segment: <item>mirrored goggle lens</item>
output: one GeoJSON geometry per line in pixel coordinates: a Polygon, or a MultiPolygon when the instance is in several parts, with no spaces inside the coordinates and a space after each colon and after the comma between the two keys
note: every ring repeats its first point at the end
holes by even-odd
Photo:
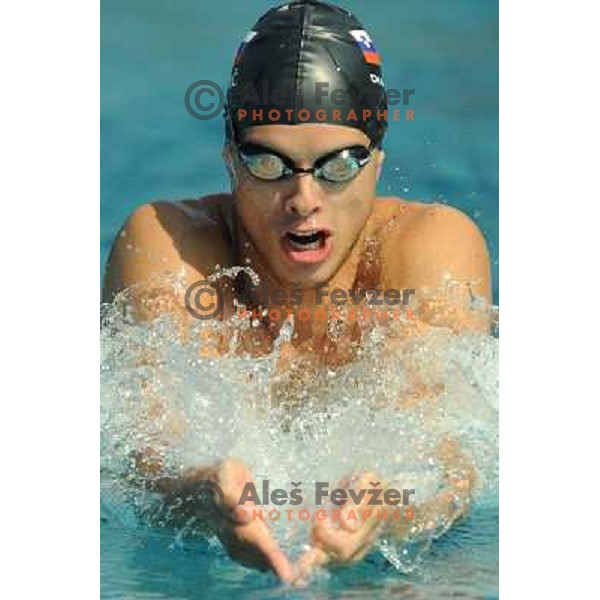
{"type": "Polygon", "coordinates": [[[368,162],[370,154],[365,148],[358,148],[356,149],[347,149],[329,159],[316,170],[316,175],[328,181],[338,183],[348,181],[355,177],[363,166],[368,162]]]}
{"type": "Polygon", "coordinates": [[[260,179],[267,180],[277,180],[287,175],[288,170],[281,158],[275,155],[266,153],[260,154],[246,154],[242,153],[242,157],[245,164],[252,175],[260,179]]]}

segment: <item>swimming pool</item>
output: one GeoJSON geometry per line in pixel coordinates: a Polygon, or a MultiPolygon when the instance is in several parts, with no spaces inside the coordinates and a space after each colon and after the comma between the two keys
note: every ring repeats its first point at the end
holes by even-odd
{"type": "Polygon", "coordinates": [[[468,519],[433,546],[419,573],[400,576],[391,566],[374,555],[358,567],[353,567],[326,580],[314,582],[305,590],[284,589],[271,575],[262,575],[240,567],[235,567],[206,544],[176,545],[170,535],[157,531],[131,532],[117,525],[108,515],[101,528],[102,598],[125,598],[186,600],[196,598],[271,598],[398,598],[432,600],[451,597],[497,599],[498,574],[497,570],[498,520],[497,506],[478,507],[468,519]]]}
{"type": "MultiPolygon", "coordinates": [[[[101,228],[101,256],[103,265],[112,240],[127,214],[137,205],[155,198],[178,199],[229,189],[221,159],[222,125],[220,120],[202,122],[191,118],[184,108],[183,96],[190,83],[204,77],[225,84],[237,45],[258,15],[275,3],[222,1],[216,9],[186,0],[169,5],[153,0],[102,1],[101,228]]],[[[497,4],[475,1],[385,2],[347,1],[342,5],[354,10],[372,34],[384,61],[386,84],[397,89],[414,88],[415,123],[392,123],[386,139],[387,164],[379,188],[381,194],[435,202],[446,202],[467,211],[482,228],[491,250],[494,280],[494,302],[498,304],[498,101],[497,4]]],[[[415,572],[400,574],[377,554],[361,565],[316,582],[305,592],[282,590],[270,576],[257,574],[231,563],[206,543],[177,539],[171,531],[135,527],[106,496],[102,504],[102,597],[165,598],[238,597],[242,588],[249,597],[446,597],[453,591],[476,597],[494,597],[497,593],[497,489],[492,485],[481,497],[470,518],[433,544],[415,572]]],[[[496,356],[493,351],[477,374],[487,394],[495,394],[496,356]]],[[[493,429],[493,416],[486,426],[493,429]]]]}

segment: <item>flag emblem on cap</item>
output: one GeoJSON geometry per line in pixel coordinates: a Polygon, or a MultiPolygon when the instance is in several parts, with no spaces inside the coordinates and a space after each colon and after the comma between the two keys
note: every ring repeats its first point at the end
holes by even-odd
{"type": "Polygon", "coordinates": [[[366,62],[377,66],[381,65],[381,60],[379,55],[372,40],[366,31],[362,30],[351,30],[350,33],[357,43],[362,52],[366,62]]]}

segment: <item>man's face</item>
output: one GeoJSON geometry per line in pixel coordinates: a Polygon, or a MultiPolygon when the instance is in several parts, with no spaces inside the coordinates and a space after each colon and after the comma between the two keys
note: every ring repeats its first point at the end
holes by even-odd
{"type": "MultiPolygon", "coordinates": [[[[250,174],[232,149],[231,161],[235,175],[235,202],[238,219],[263,261],[277,280],[283,283],[300,283],[303,288],[313,287],[330,280],[347,258],[365,225],[374,205],[376,184],[383,157],[383,152],[374,151],[370,161],[353,180],[343,183],[330,183],[316,178],[311,174],[297,174],[288,179],[276,181],[261,181],[250,174]]],[[[316,160],[334,151],[356,145],[369,146],[370,140],[363,132],[350,127],[320,124],[302,124],[298,125],[267,125],[250,128],[244,134],[243,142],[265,147],[290,158],[298,168],[311,168],[316,160]]]]}

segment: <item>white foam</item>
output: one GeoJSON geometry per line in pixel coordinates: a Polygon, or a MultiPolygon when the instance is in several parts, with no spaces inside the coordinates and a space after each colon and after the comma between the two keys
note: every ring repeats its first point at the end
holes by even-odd
{"type": "MultiPolygon", "coordinates": [[[[118,513],[120,504],[146,502],[146,495],[126,490],[122,482],[133,474],[131,452],[149,446],[162,455],[173,473],[233,455],[244,460],[259,480],[269,478],[272,488],[290,489],[290,481],[302,481],[306,503],[310,508],[314,481],[329,481],[332,485],[352,472],[369,469],[400,483],[394,487],[415,488],[417,501],[433,494],[442,482],[435,456],[439,437],[449,434],[456,438],[472,460],[478,472],[477,502],[496,497],[498,480],[498,342],[494,337],[472,334],[455,335],[444,329],[434,329],[384,354],[382,340],[388,333],[379,327],[368,334],[363,355],[358,361],[340,368],[306,372],[301,385],[290,386],[286,373],[276,372],[277,359],[289,341],[293,322],[277,341],[272,355],[256,358],[227,355],[216,359],[199,356],[200,341],[182,343],[174,322],[166,317],[144,325],[129,323],[121,307],[104,308],[101,385],[103,502],[118,513]],[[416,370],[428,388],[437,390],[437,400],[402,408],[398,404],[410,388],[407,372],[416,370]],[[167,398],[170,409],[160,419],[148,413],[148,402],[167,398]],[[140,364],[140,356],[150,357],[152,364],[140,364]]],[[[273,525],[280,540],[293,553],[299,553],[306,540],[306,527],[282,522],[273,525]]],[[[393,564],[409,568],[405,548],[384,540],[380,551],[393,564]]],[[[215,325],[199,322],[195,333],[215,325]]],[[[302,368],[295,373],[302,379],[302,368]]]]}

